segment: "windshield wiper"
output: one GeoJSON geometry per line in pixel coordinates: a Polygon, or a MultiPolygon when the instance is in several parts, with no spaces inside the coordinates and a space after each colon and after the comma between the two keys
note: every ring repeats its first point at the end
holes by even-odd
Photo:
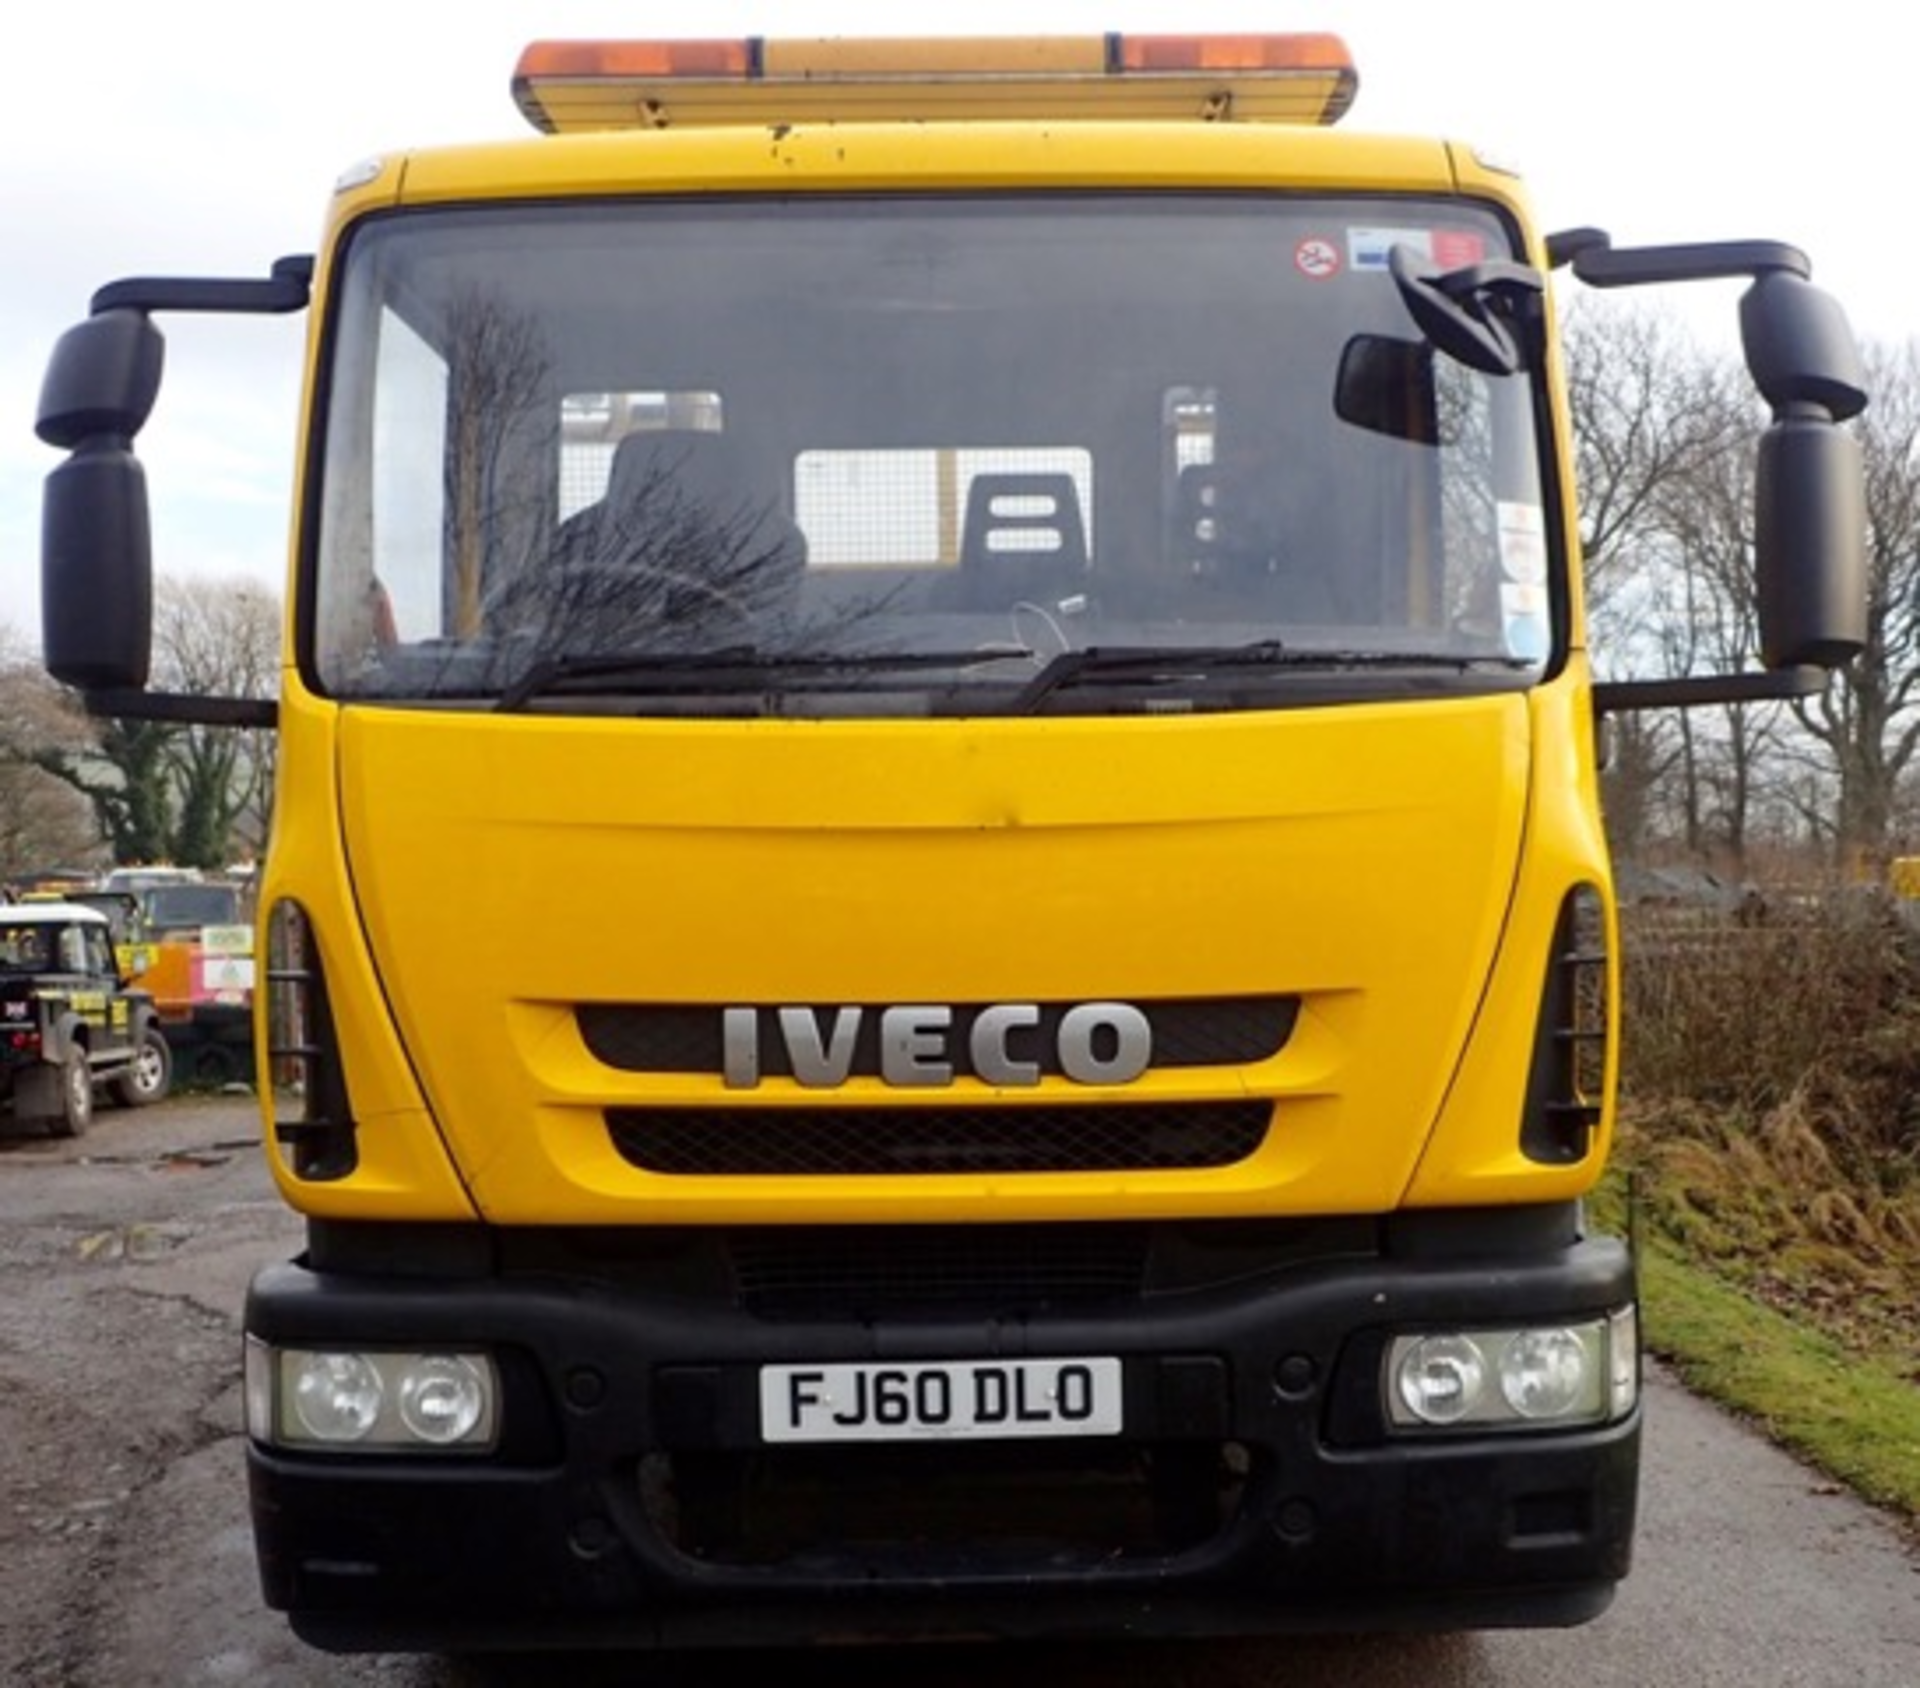
{"type": "Polygon", "coordinates": [[[751,690],[774,678],[811,680],[849,675],[973,667],[1011,660],[1032,660],[1026,652],[988,650],[839,653],[768,653],[743,645],[696,652],[564,653],[535,661],[499,695],[495,709],[513,713],[541,694],[592,686],[660,692],[713,692],[751,690]]]}
{"type": "Polygon", "coordinates": [[[1522,659],[1452,652],[1294,649],[1272,639],[1231,646],[1091,646],[1063,652],[1044,665],[1009,703],[1009,713],[1030,713],[1053,692],[1091,681],[1157,685],[1215,678],[1223,674],[1260,669],[1288,669],[1324,672],[1365,669],[1450,669],[1462,672],[1486,666],[1520,670],[1535,666],[1522,659]]]}
{"type": "MultiPolygon", "coordinates": [[[[1019,648],[884,652],[767,652],[743,644],[696,652],[564,653],[536,660],[498,695],[495,710],[514,713],[544,694],[600,688],[661,693],[717,693],[750,691],[775,681],[814,687],[856,675],[975,669],[1011,662],[1034,663],[1035,654],[1019,648]]],[[[1391,668],[1468,670],[1476,667],[1531,668],[1524,660],[1454,653],[1292,649],[1273,639],[1232,646],[1091,646],[1060,652],[1032,674],[1007,703],[1007,713],[1029,713],[1054,692],[1097,681],[1139,685],[1164,685],[1208,680],[1252,668],[1327,671],[1391,668]]]]}

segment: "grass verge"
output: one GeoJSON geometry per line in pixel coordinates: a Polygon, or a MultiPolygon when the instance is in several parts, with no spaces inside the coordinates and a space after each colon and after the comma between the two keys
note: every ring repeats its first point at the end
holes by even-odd
{"type": "Polygon", "coordinates": [[[1753,895],[1734,910],[1646,904],[1622,916],[1626,952],[1622,1092],[1612,1169],[1596,1208],[1609,1229],[1624,1229],[1631,1180],[1640,1252],[1645,1343],[1698,1393],[1730,1408],[1814,1467],[1906,1523],[1920,1538],[1920,907],[1841,887],[1753,895]]]}
{"type": "Polygon", "coordinates": [[[1862,1355],[1680,1257],[1671,1244],[1642,1237],[1639,1260],[1647,1350],[1669,1364],[1690,1389],[1734,1411],[1817,1469],[1879,1506],[1920,1536],[1920,1390],[1895,1364],[1862,1355]]]}

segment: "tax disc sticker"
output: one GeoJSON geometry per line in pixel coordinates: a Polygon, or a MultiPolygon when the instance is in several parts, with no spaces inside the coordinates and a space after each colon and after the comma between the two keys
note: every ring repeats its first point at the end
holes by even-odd
{"type": "Polygon", "coordinates": [[[1379,226],[1355,226],[1348,231],[1349,261],[1355,270],[1386,271],[1390,249],[1397,245],[1407,247],[1415,259],[1445,272],[1485,261],[1487,241],[1473,230],[1379,226]]]}
{"type": "Polygon", "coordinates": [[[1543,511],[1539,505],[1501,502],[1497,511],[1498,542],[1502,572],[1507,581],[1538,586],[1546,580],[1546,549],[1543,511]]]}
{"type": "Polygon", "coordinates": [[[1548,655],[1551,643],[1547,601],[1542,587],[1523,584],[1505,584],[1500,589],[1504,643],[1509,655],[1522,660],[1541,662],[1548,655]]]}

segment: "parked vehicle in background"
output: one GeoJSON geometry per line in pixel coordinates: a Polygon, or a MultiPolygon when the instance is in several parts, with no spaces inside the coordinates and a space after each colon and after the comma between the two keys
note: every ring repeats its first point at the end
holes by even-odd
{"type": "Polygon", "coordinates": [[[133,952],[144,984],[151,991],[173,1049],[180,1078],[199,1085],[216,1085],[251,1077],[254,1066],[251,1042],[254,972],[251,886],[233,879],[206,877],[156,877],[139,884],[137,869],[133,952]]]}
{"type": "Polygon", "coordinates": [[[157,884],[138,892],[145,934],[156,939],[174,936],[197,936],[204,927],[237,925],[243,922],[242,888],[223,881],[157,884]]]}
{"type": "Polygon", "coordinates": [[[129,983],[117,962],[109,921],[102,911],[75,902],[0,904],[0,1091],[17,1123],[44,1125],[59,1136],[78,1136],[89,1128],[98,1091],[126,1107],[160,1101],[171,1086],[172,1056],[150,993],[129,983]]]}
{"type": "Polygon", "coordinates": [[[99,878],[98,887],[103,890],[140,894],[158,886],[192,884],[199,883],[204,876],[199,869],[161,864],[137,864],[113,868],[99,878]]]}
{"type": "Polygon", "coordinates": [[[251,874],[212,878],[193,870],[141,867],[118,869],[73,888],[28,891],[18,899],[29,904],[61,900],[96,908],[107,916],[120,972],[147,990],[172,1052],[175,1078],[206,1087],[253,1079],[252,1014],[254,976],[251,874]]]}
{"type": "Polygon", "coordinates": [[[120,952],[136,947],[144,933],[139,899],[133,892],[105,890],[84,886],[59,893],[29,895],[20,900],[31,903],[64,901],[95,909],[105,915],[123,974],[131,976],[143,970],[144,964],[139,957],[120,952]]]}

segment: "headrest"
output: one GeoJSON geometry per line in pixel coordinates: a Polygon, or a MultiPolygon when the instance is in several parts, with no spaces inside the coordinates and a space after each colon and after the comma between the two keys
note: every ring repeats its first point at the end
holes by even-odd
{"type": "Polygon", "coordinates": [[[609,473],[607,500],[617,507],[644,496],[656,496],[670,488],[675,494],[724,511],[736,509],[746,500],[734,445],[722,434],[709,431],[677,430],[636,432],[625,436],[617,446],[609,473]]]}

